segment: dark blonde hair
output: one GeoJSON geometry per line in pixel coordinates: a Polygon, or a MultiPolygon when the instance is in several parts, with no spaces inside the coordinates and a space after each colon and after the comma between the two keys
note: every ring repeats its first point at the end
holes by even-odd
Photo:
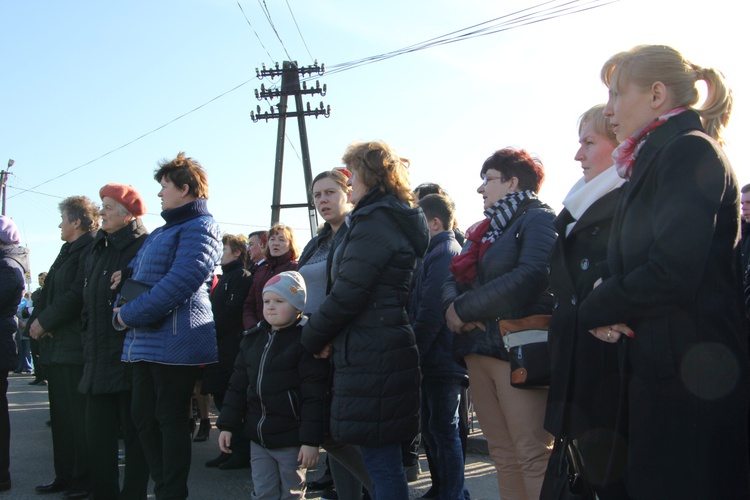
{"type": "Polygon", "coordinates": [[[623,85],[631,82],[641,87],[648,88],[656,82],[662,82],[669,90],[675,107],[688,107],[699,114],[707,134],[722,143],[721,135],[729,120],[733,102],[732,92],[727,86],[723,73],[711,68],[704,68],[690,62],[678,51],[670,47],[662,45],[641,45],[614,55],[602,67],[601,78],[607,87],[614,85],[616,89],[621,89],[623,85]],[[708,91],[705,102],[701,108],[694,108],[700,98],[695,84],[699,80],[705,81],[708,91]],[[617,81],[613,81],[613,74],[617,70],[617,81]]]}
{"type": "Polygon", "coordinates": [[[579,137],[585,125],[590,123],[593,127],[595,133],[608,140],[616,148],[619,144],[619,143],[613,130],[610,124],[609,118],[604,115],[605,104],[597,104],[585,112],[579,117],[578,128],[579,137]]]}
{"type": "Polygon", "coordinates": [[[363,183],[370,189],[377,188],[381,193],[393,195],[401,201],[412,204],[415,195],[411,192],[408,176],[409,160],[400,157],[387,143],[381,141],[357,142],[350,144],[342,158],[343,163],[351,170],[360,175],[363,183]]]}
{"type": "Polygon", "coordinates": [[[159,163],[159,167],[154,174],[154,179],[160,183],[164,177],[171,182],[177,187],[181,189],[186,184],[189,188],[188,193],[198,199],[209,199],[208,186],[208,179],[205,171],[198,161],[185,156],[185,152],[180,152],[172,161],[164,160],[159,163]]]}
{"type": "Polygon", "coordinates": [[[81,226],[84,231],[91,232],[99,230],[100,219],[99,208],[92,200],[85,196],[70,196],[58,204],[60,212],[66,214],[68,222],[72,222],[77,219],[81,221],[81,226]]]}
{"type": "MultiPolygon", "coordinates": [[[[296,260],[299,256],[299,249],[296,243],[293,230],[291,227],[277,223],[268,230],[266,237],[266,242],[270,241],[271,236],[278,234],[282,234],[289,242],[289,249],[292,255],[292,260],[296,260]]],[[[270,245],[268,245],[265,252],[266,258],[270,257],[270,245]]]]}
{"type": "Polygon", "coordinates": [[[248,239],[243,235],[237,235],[225,234],[222,239],[222,245],[228,245],[232,251],[232,252],[239,251],[239,258],[243,264],[243,265],[247,265],[247,257],[248,259],[247,247],[248,239]]]}

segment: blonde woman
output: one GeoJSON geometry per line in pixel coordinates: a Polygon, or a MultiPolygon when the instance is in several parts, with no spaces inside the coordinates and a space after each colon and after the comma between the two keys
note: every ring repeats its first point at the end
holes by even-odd
{"type": "Polygon", "coordinates": [[[748,487],[747,391],[747,330],[743,310],[739,244],[739,188],[732,168],[720,145],[721,133],[728,122],[733,96],[719,71],[694,65],[671,47],[647,44],[613,56],[604,64],[601,75],[610,92],[605,112],[621,145],[614,152],[616,170],[626,181],[613,218],[605,278],[585,299],[579,309],[580,323],[601,341],[617,345],[627,362],[626,399],[621,417],[627,415],[628,451],[626,485],[629,498],[750,498],[748,487]],[[695,82],[705,81],[708,91],[704,106],[696,108],[699,97],[695,82]]]}

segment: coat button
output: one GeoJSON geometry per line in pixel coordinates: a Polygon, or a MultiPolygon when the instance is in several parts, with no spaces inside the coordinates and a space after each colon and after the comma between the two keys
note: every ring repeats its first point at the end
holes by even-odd
{"type": "Polygon", "coordinates": [[[589,260],[585,258],[583,260],[582,258],[580,265],[581,269],[585,271],[586,270],[589,268],[590,264],[589,260]]]}
{"type": "Polygon", "coordinates": [[[577,299],[575,295],[573,295],[571,299],[571,303],[574,307],[577,303],[577,299]]]}

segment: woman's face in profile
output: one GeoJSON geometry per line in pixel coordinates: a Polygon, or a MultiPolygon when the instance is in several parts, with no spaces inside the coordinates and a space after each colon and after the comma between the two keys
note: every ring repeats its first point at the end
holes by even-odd
{"type": "Polygon", "coordinates": [[[340,184],[329,178],[323,178],[314,183],[312,192],[314,202],[317,210],[325,221],[335,226],[341,223],[346,215],[351,210],[351,206],[348,202],[348,193],[344,192],[340,184]]]}
{"type": "MultiPolygon", "coordinates": [[[[179,207],[186,203],[185,193],[180,189],[171,181],[165,177],[160,180],[161,189],[158,193],[158,195],[161,199],[161,206],[162,210],[168,210],[179,207]]],[[[186,184],[184,192],[188,189],[186,184]]]]}
{"type": "Polygon", "coordinates": [[[282,232],[277,232],[268,238],[268,247],[270,255],[275,257],[280,256],[285,254],[289,251],[290,247],[290,243],[289,241],[282,232]]]}
{"type": "Polygon", "coordinates": [[[484,175],[482,184],[478,187],[477,192],[482,195],[484,203],[485,210],[491,206],[511,192],[515,190],[513,181],[515,177],[509,179],[505,179],[500,171],[492,169],[488,169],[484,175]]]}
{"type": "Polygon", "coordinates": [[[352,189],[350,197],[350,202],[355,205],[356,205],[361,198],[367,193],[369,189],[361,179],[359,175],[356,170],[352,170],[349,179],[348,184],[352,189]]]}
{"type": "Polygon", "coordinates": [[[609,120],[618,141],[622,142],[635,134],[642,128],[659,116],[659,112],[652,106],[652,95],[651,88],[645,88],[630,82],[618,82],[618,70],[614,71],[610,82],[609,97],[603,113],[609,120]]]}
{"type": "Polygon", "coordinates": [[[579,140],[580,146],[575,156],[575,160],[580,162],[585,182],[589,182],[597,176],[613,165],[612,153],[615,147],[608,139],[594,130],[594,125],[590,122],[586,122],[582,128],[580,133],[579,140]]]}

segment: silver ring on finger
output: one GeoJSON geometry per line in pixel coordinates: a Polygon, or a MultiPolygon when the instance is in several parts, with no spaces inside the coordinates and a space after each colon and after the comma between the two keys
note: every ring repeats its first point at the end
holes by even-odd
{"type": "Polygon", "coordinates": [[[612,340],[612,330],[611,327],[607,333],[607,340],[610,341],[612,340]]]}

